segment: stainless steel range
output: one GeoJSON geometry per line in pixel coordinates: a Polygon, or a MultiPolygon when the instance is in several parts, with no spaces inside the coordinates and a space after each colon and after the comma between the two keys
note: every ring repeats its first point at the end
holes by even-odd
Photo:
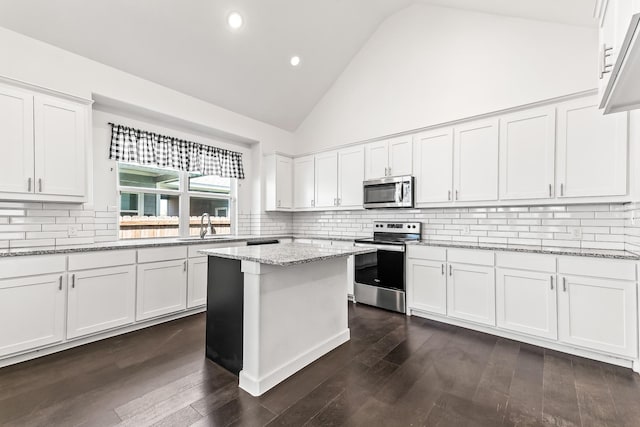
{"type": "Polygon", "coordinates": [[[354,294],[356,302],[371,305],[390,310],[405,313],[406,309],[405,282],[405,242],[420,239],[421,231],[421,222],[379,222],[375,221],[374,226],[374,234],[372,238],[361,239],[355,240],[355,245],[375,248],[376,252],[355,256],[355,275],[354,294]]]}

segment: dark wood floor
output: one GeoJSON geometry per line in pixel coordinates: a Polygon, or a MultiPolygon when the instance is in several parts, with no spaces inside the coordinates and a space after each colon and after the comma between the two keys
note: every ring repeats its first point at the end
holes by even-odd
{"type": "Polygon", "coordinates": [[[147,426],[227,426],[281,425],[294,426],[502,426],[640,426],[640,377],[627,370],[463,329],[358,305],[350,308],[351,341],[337,349],[259,398],[252,397],[237,387],[237,378],[204,359],[204,315],[197,315],[6,368],[0,369],[0,426],[147,426]]]}

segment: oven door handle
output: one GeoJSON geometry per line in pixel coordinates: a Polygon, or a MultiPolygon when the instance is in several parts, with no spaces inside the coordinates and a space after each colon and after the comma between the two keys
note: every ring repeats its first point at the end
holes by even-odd
{"type": "Polygon", "coordinates": [[[353,245],[357,247],[374,248],[383,251],[401,252],[405,252],[405,248],[404,245],[386,245],[378,244],[360,243],[356,243],[353,245]]]}

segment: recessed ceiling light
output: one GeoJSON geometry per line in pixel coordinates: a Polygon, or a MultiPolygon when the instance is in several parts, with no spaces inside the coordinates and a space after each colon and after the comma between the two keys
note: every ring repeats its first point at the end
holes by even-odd
{"type": "Polygon", "coordinates": [[[228,15],[227,21],[230,28],[235,29],[239,29],[243,24],[243,17],[237,12],[233,12],[228,15]]]}
{"type": "Polygon", "coordinates": [[[291,67],[292,66],[296,67],[300,65],[301,60],[299,56],[292,56],[290,60],[291,67]]]}

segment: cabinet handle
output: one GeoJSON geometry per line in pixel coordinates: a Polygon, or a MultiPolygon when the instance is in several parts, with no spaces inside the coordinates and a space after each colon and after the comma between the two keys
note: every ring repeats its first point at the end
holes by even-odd
{"type": "Polygon", "coordinates": [[[75,274],[72,274],[72,288],[75,288],[75,274]]]}
{"type": "Polygon", "coordinates": [[[32,183],[32,179],[30,176],[28,179],[28,192],[31,192],[32,183]]]}
{"type": "Polygon", "coordinates": [[[444,275],[445,273],[445,267],[443,263],[441,266],[441,274],[444,275]]]}
{"type": "Polygon", "coordinates": [[[549,197],[553,196],[552,195],[552,184],[549,184],[549,197]]]}
{"type": "Polygon", "coordinates": [[[62,274],[59,278],[59,290],[62,290],[62,281],[63,279],[62,274]]]}
{"type": "Polygon", "coordinates": [[[607,47],[605,43],[602,46],[600,62],[599,79],[603,79],[605,74],[610,73],[613,66],[613,64],[608,64],[606,59],[612,56],[611,50],[612,51],[614,47],[607,47]]]}
{"type": "Polygon", "coordinates": [[[186,272],[187,270],[187,260],[185,260],[183,264],[183,272],[186,272]]]}
{"type": "Polygon", "coordinates": [[[338,206],[342,205],[341,204],[341,198],[338,198],[338,206]]]}
{"type": "Polygon", "coordinates": [[[315,206],[315,201],[313,198],[311,201],[311,205],[312,207],[315,206]]]}
{"type": "Polygon", "coordinates": [[[390,166],[388,169],[388,176],[391,176],[392,174],[392,170],[390,166]]]}
{"type": "Polygon", "coordinates": [[[42,178],[39,178],[38,180],[39,188],[39,192],[42,192],[42,178]]]}
{"type": "Polygon", "coordinates": [[[388,176],[388,169],[386,166],[385,169],[384,175],[385,177],[388,176]]]}
{"type": "Polygon", "coordinates": [[[449,264],[449,276],[452,276],[452,266],[453,265],[449,264]]]}
{"type": "Polygon", "coordinates": [[[553,290],[554,288],[554,277],[552,274],[550,277],[550,289],[553,290]]]}
{"type": "Polygon", "coordinates": [[[560,185],[560,195],[563,196],[564,194],[564,185],[562,182],[560,185]]]}
{"type": "Polygon", "coordinates": [[[458,200],[459,198],[459,191],[457,190],[455,190],[455,200],[458,200]]]}
{"type": "Polygon", "coordinates": [[[451,190],[448,190],[448,200],[451,201],[451,190]]]}
{"type": "Polygon", "coordinates": [[[563,291],[566,292],[567,292],[566,279],[566,277],[563,277],[563,291]]]}

